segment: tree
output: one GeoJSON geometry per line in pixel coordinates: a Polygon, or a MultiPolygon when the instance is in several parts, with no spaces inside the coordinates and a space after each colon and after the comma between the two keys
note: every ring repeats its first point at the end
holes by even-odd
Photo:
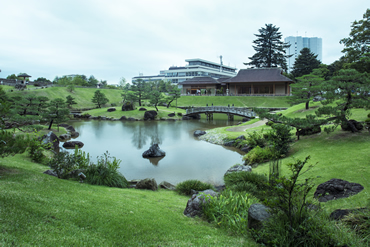
{"type": "MultiPolygon", "coordinates": [[[[171,82],[170,84],[168,84],[166,88],[168,93],[167,102],[168,100],[167,107],[168,109],[170,105],[174,100],[176,100],[181,97],[181,90],[177,85],[173,85],[171,82]]],[[[177,105],[176,106],[177,108],[177,105]]]]}
{"type": "MultiPolygon", "coordinates": [[[[68,116],[70,112],[68,108],[67,107],[66,102],[61,98],[57,98],[52,100],[48,106],[47,110],[42,114],[44,118],[51,122],[50,123],[48,129],[50,130],[52,126],[53,123],[60,124],[60,123],[68,120],[68,116]]],[[[59,128],[58,126],[58,130],[59,132],[59,128]]]]}
{"type": "Polygon", "coordinates": [[[321,63],[317,58],[318,55],[315,55],[315,54],[311,52],[309,48],[303,48],[300,52],[300,54],[297,58],[294,63],[292,72],[291,72],[295,78],[300,77],[304,75],[310,74],[313,70],[313,69],[318,68],[321,63]]]}
{"type": "Polygon", "coordinates": [[[369,68],[370,68],[370,23],[370,9],[367,9],[362,19],[358,21],[354,21],[351,26],[351,31],[348,38],[343,38],[339,43],[344,44],[345,48],[341,51],[346,54],[344,56],[348,59],[348,63],[352,63],[350,68],[354,68],[361,72],[370,72],[369,68]]]}
{"type": "Polygon", "coordinates": [[[124,88],[126,84],[126,79],[123,77],[121,77],[119,83],[119,85],[120,89],[124,89],[124,88]]]}
{"type": "Polygon", "coordinates": [[[337,75],[323,85],[323,91],[326,91],[325,96],[326,100],[320,102],[324,105],[316,111],[317,116],[326,118],[336,125],[332,127],[326,127],[325,131],[329,132],[334,130],[339,124],[345,129],[347,125],[353,133],[359,131],[349,119],[352,108],[359,108],[370,109],[370,100],[369,96],[370,88],[370,79],[366,73],[361,73],[353,69],[346,69],[344,70],[340,70],[337,75]]]}
{"type": "Polygon", "coordinates": [[[14,74],[12,74],[6,77],[8,78],[5,79],[11,79],[15,80],[19,78],[14,74]]]}
{"type": "Polygon", "coordinates": [[[51,83],[51,81],[45,78],[41,77],[37,78],[34,82],[42,82],[51,83]]]}
{"type": "Polygon", "coordinates": [[[66,103],[69,108],[73,107],[71,106],[78,103],[74,100],[76,99],[71,96],[69,94],[66,98],[66,103]]]}
{"type": "Polygon", "coordinates": [[[258,38],[252,42],[256,45],[253,47],[256,52],[253,56],[248,58],[252,61],[248,63],[243,63],[246,65],[253,65],[258,68],[263,67],[275,67],[280,66],[283,70],[287,70],[286,58],[290,57],[292,55],[285,55],[285,49],[289,47],[290,45],[281,41],[282,35],[279,31],[278,33],[279,28],[270,24],[265,24],[266,27],[258,30],[261,34],[254,34],[258,38]]]}
{"type": "Polygon", "coordinates": [[[163,94],[157,90],[152,91],[149,95],[149,99],[151,104],[153,104],[156,109],[156,111],[159,111],[157,107],[159,104],[164,103],[165,99],[163,94]]]}
{"type": "Polygon", "coordinates": [[[140,79],[133,81],[130,89],[132,90],[137,99],[137,101],[139,104],[140,107],[142,104],[142,100],[149,98],[148,97],[148,87],[146,82],[140,79]]]}
{"type": "Polygon", "coordinates": [[[321,85],[324,80],[323,78],[318,75],[314,74],[316,73],[310,73],[312,74],[304,75],[301,77],[297,77],[297,83],[291,85],[292,89],[292,95],[289,99],[289,103],[292,105],[300,103],[306,103],[305,107],[307,111],[309,108],[309,103],[315,96],[320,95],[321,95],[322,91],[321,85]]]}
{"type": "Polygon", "coordinates": [[[105,96],[106,95],[99,90],[96,90],[93,97],[92,102],[96,104],[98,108],[101,108],[101,105],[103,105],[109,102],[109,99],[105,96]]]}
{"type": "Polygon", "coordinates": [[[92,75],[88,78],[87,82],[88,86],[93,87],[97,87],[97,84],[99,84],[99,81],[92,75]]]}

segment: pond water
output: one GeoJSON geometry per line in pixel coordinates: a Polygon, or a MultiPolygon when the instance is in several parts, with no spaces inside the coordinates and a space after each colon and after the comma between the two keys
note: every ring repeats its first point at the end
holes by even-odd
{"type": "Polygon", "coordinates": [[[195,130],[205,130],[217,127],[231,125],[233,121],[226,121],[218,120],[212,121],[200,120],[178,121],[102,121],[95,120],[86,121],[79,120],[69,122],[81,135],[75,139],[84,143],[82,150],[89,153],[94,162],[97,156],[101,156],[104,152],[109,151],[110,156],[114,156],[122,161],[120,165],[120,171],[128,180],[150,178],[155,178],[158,184],[164,180],[173,184],[190,179],[196,179],[216,185],[223,184],[223,176],[227,169],[233,165],[238,163],[242,163],[242,155],[240,151],[236,149],[213,144],[199,140],[192,135],[195,130]],[[146,159],[142,157],[142,153],[148,149],[152,143],[158,143],[161,150],[166,151],[166,156],[159,159],[146,159]]]}

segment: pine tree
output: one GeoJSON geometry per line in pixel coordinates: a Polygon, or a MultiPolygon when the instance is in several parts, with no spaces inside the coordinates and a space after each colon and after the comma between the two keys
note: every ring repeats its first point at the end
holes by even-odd
{"type": "Polygon", "coordinates": [[[96,90],[93,97],[92,102],[96,104],[98,108],[101,108],[101,105],[103,105],[109,102],[109,99],[105,96],[106,95],[99,90],[96,90]]]}
{"type": "Polygon", "coordinates": [[[133,81],[131,86],[130,89],[134,94],[140,106],[142,105],[142,100],[147,99],[148,97],[148,86],[146,82],[140,79],[133,81]]]}
{"type": "Polygon", "coordinates": [[[265,28],[259,29],[260,34],[254,34],[258,38],[252,42],[256,45],[253,47],[256,52],[253,56],[248,58],[252,61],[248,63],[243,63],[246,65],[253,65],[259,68],[262,67],[275,67],[279,66],[286,71],[287,67],[286,59],[292,55],[285,55],[285,49],[291,46],[281,41],[282,35],[279,31],[279,28],[270,24],[265,24],[265,28]]]}
{"type": "Polygon", "coordinates": [[[321,63],[317,58],[318,55],[315,55],[315,54],[311,52],[309,48],[303,48],[300,52],[300,54],[295,61],[292,72],[291,72],[295,78],[300,77],[304,75],[310,74],[315,68],[319,68],[319,67],[321,63]]]}
{"type": "Polygon", "coordinates": [[[71,96],[69,94],[66,98],[66,103],[70,109],[72,106],[73,105],[78,103],[74,100],[76,99],[71,96]]]}

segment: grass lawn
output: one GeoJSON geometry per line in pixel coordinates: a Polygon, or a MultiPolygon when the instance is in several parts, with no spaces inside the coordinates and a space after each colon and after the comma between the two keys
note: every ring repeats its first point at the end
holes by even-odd
{"type": "Polygon", "coordinates": [[[252,240],[229,235],[226,231],[216,228],[212,225],[202,220],[185,217],[183,214],[188,198],[184,196],[180,196],[171,191],[160,190],[155,192],[132,189],[122,189],[99,186],[95,186],[68,180],[63,180],[41,173],[48,168],[30,161],[26,154],[0,159],[0,246],[144,246],[257,246],[252,240]]]}

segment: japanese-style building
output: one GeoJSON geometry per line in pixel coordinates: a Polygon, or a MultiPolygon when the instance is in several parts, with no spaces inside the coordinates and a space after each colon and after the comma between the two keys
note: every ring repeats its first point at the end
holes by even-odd
{"type": "Polygon", "coordinates": [[[221,78],[217,79],[209,77],[195,77],[189,80],[179,83],[182,87],[182,94],[196,94],[200,90],[205,89],[207,90],[207,94],[214,95],[222,89],[223,95],[229,95],[248,96],[252,95],[275,96],[283,96],[290,95],[291,92],[290,85],[293,81],[282,74],[282,70],[279,68],[255,68],[253,69],[243,69],[239,71],[237,75],[231,78],[221,78]]]}

